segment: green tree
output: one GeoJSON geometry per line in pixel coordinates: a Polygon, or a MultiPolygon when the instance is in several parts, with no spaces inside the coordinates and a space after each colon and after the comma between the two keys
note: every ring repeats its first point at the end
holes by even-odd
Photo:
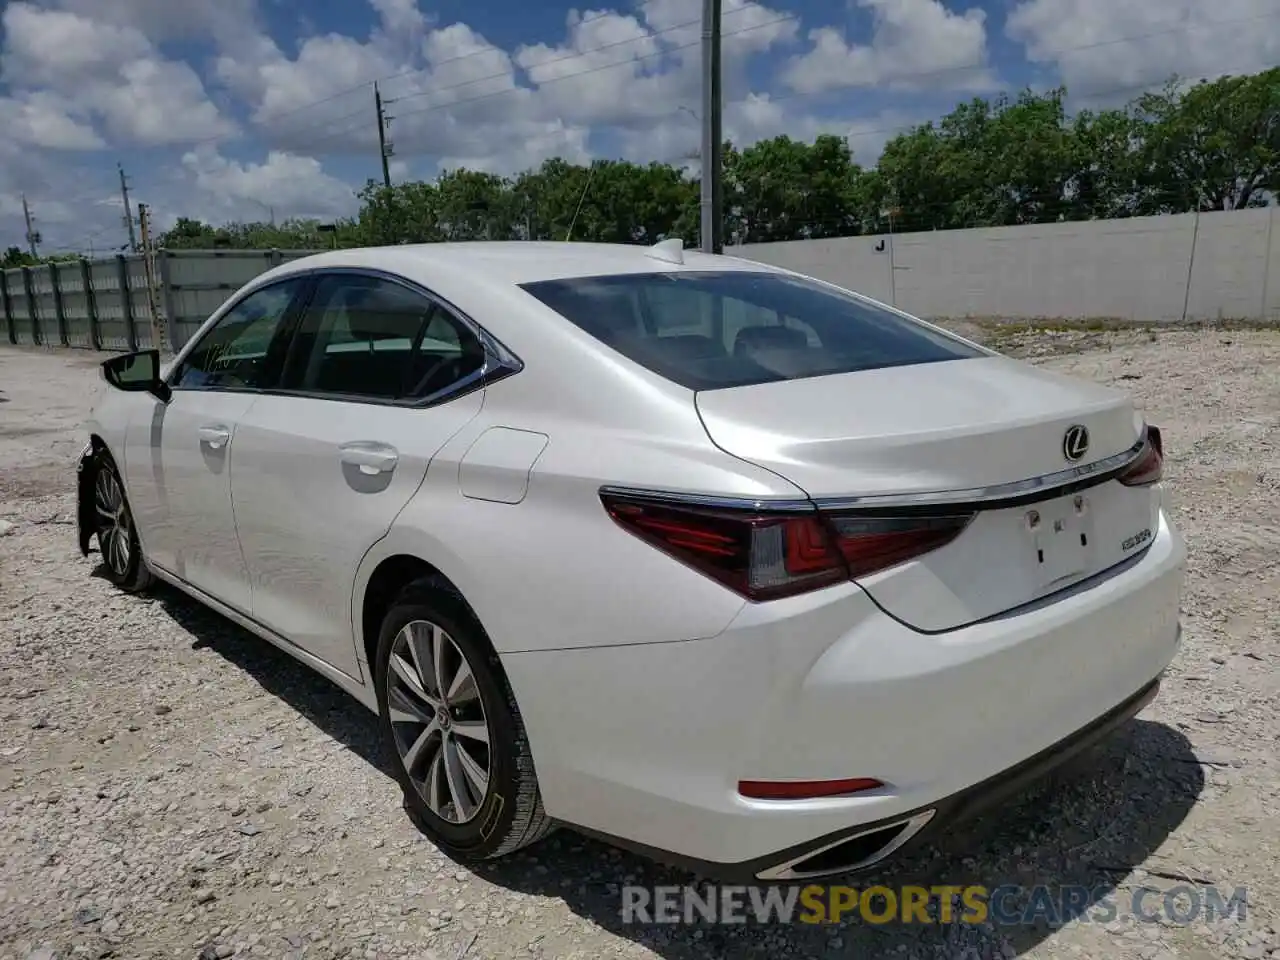
{"type": "Polygon", "coordinates": [[[748,243],[848,235],[860,232],[864,212],[858,209],[858,182],[862,175],[844,138],[822,134],[811,145],[782,135],[739,151],[728,145],[724,152],[725,209],[729,212],[728,232],[736,242],[748,243]]]}
{"type": "MultiPolygon", "coordinates": [[[[1280,73],[1280,68],[1249,76],[1225,78],[1187,88],[1174,84],[1115,109],[1066,112],[1066,89],[964,101],[938,120],[915,127],[889,140],[876,167],[864,169],[854,162],[846,139],[825,134],[808,143],[781,136],[742,148],[724,144],[724,233],[727,244],[852,235],[871,232],[949,229],[1246,207],[1263,204],[1280,188],[1280,73]]],[[[598,160],[588,166],[554,158],[510,178],[462,169],[445,171],[432,182],[400,183],[389,189],[371,180],[360,193],[360,214],[323,232],[315,221],[211,225],[183,218],[159,240],[170,248],[220,246],[299,248],[470,240],[579,240],[649,244],[674,235],[696,245],[700,231],[700,182],[669,164],[598,160]]]]}
{"type": "Polygon", "coordinates": [[[10,246],[4,252],[3,257],[0,257],[0,269],[8,269],[36,265],[39,260],[17,246],[10,246]]]}
{"type": "Polygon", "coordinates": [[[1146,123],[1145,144],[1152,188],[1160,199],[1156,212],[1237,209],[1263,203],[1262,192],[1280,187],[1280,67],[1253,75],[1224,77],[1180,90],[1173,81],[1163,91],[1142,96],[1135,107],[1146,123]]]}

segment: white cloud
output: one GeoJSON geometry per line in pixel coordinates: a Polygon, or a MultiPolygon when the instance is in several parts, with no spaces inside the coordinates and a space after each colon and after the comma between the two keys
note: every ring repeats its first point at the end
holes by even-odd
{"type": "Polygon", "coordinates": [[[26,2],[9,3],[1,16],[6,38],[0,56],[0,74],[13,90],[27,93],[26,106],[44,115],[43,136],[76,130],[82,144],[93,134],[90,124],[99,120],[114,138],[146,147],[228,134],[235,129],[208,98],[201,77],[186,63],[165,58],[139,29],[90,19],[78,13],[40,8],[26,2]]]}
{"type": "Polygon", "coordinates": [[[54,0],[54,5],[103,25],[126,24],[138,30],[154,43],[159,44],[172,40],[200,39],[212,36],[224,45],[240,42],[256,33],[261,28],[257,12],[257,0],[54,0]]]}
{"type": "Polygon", "coordinates": [[[158,213],[172,216],[184,215],[217,222],[229,220],[263,220],[273,210],[279,219],[286,216],[326,219],[354,213],[358,202],[350,185],[326,173],[318,160],[278,151],[270,152],[263,163],[241,162],[224,157],[214,148],[205,146],[186,153],[182,158],[182,165],[194,193],[178,197],[173,209],[166,209],[166,204],[157,204],[158,213]]]}
{"type": "Polygon", "coordinates": [[[471,154],[479,140],[488,144],[484,152],[496,158],[526,150],[527,143],[544,141],[548,126],[527,108],[532,91],[518,87],[512,58],[464,23],[429,30],[424,18],[413,20],[413,29],[422,33],[408,50],[402,25],[411,14],[403,0],[375,0],[382,20],[366,39],[329,33],[305,39],[292,59],[268,38],[248,48],[224,51],[216,63],[217,76],[248,108],[258,137],[269,146],[297,152],[337,153],[375,149],[377,137],[371,81],[381,77],[393,141],[399,153],[471,154]]]}
{"type": "Polygon", "coordinates": [[[829,26],[815,29],[808,34],[813,46],[807,53],[791,58],[781,73],[783,81],[796,92],[811,93],[857,86],[885,86],[908,89],[984,90],[996,84],[987,63],[986,13],[977,7],[955,14],[939,0],[856,0],[857,5],[871,13],[874,26],[870,44],[850,43],[841,29],[829,26]]]}
{"type": "Polygon", "coordinates": [[[1024,45],[1028,60],[1053,65],[1074,96],[1127,100],[1143,88],[1161,85],[1174,72],[1187,79],[1212,78],[1226,73],[1243,74],[1271,67],[1280,59],[1280,21],[1271,0],[1127,0],[1025,0],[1011,9],[1006,22],[1006,36],[1024,45]]]}
{"type": "MultiPolygon", "coordinates": [[[[503,51],[466,23],[433,26],[406,0],[368,0],[380,19],[366,38],[329,34],[306,38],[292,57],[271,41],[224,50],[217,63],[217,75],[236,96],[248,104],[258,133],[270,145],[294,151],[331,153],[377,149],[370,88],[358,86],[380,76],[397,155],[431,154],[445,164],[465,162],[486,169],[513,171],[555,155],[584,160],[591,129],[660,130],[677,109],[699,104],[700,13],[680,0],[653,0],[629,14],[606,10],[572,11],[566,16],[564,41],[523,45],[503,51]],[[416,50],[407,51],[404,36],[417,37],[416,50]]],[[[795,17],[748,0],[725,0],[725,43],[726,95],[748,56],[792,39],[797,31],[795,17]]]]}
{"type": "Polygon", "coordinates": [[[41,149],[60,150],[92,150],[104,147],[105,142],[90,125],[68,115],[68,105],[55,94],[45,91],[35,91],[8,98],[0,98],[0,127],[11,142],[41,149]]]}
{"type": "Polygon", "coordinates": [[[416,39],[426,29],[427,20],[418,7],[416,0],[370,0],[371,4],[379,16],[384,29],[391,38],[416,39]]]}

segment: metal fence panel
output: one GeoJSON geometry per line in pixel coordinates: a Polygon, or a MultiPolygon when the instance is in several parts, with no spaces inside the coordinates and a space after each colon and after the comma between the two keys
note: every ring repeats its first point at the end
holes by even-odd
{"type": "MultiPolygon", "coordinates": [[[[21,344],[65,345],[118,352],[153,347],[151,303],[143,255],[133,254],[89,261],[65,261],[3,271],[0,305],[4,315],[0,338],[21,344]]],[[[238,289],[273,266],[317,253],[311,250],[179,250],[157,252],[156,263],[160,287],[155,295],[162,325],[166,320],[173,350],[180,349],[197,329],[238,289]]]]}
{"type": "Polygon", "coordinates": [[[218,308],[240,288],[266,271],[284,262],[310,255],[316,251],[243,250],[210,251],[201,250],[162,251],[159,256],[163,258],[161,273],[166,277],[165,296],[173,323],[174,349],[180,348],[218,308]]]}
{"type": "Polygon", "coordinates": [[[21,268],[15,268],[4,271],[5,284],[8,295],[7,309],[12,320],[16,344],[33,344],[37,342],[30,317],[31,315],[25,280],[25,271],[21,268]]]}
{"type": "Polygon", "coordinates": [[[90,292],[85,287],[83,270],[80,262],[73,261],[53,264],[57,291],[61,309],[62,325],[68,347],[93,347],[90,308],[90,292]]]}
{"type": "Polygon", "coordinates": [[[128,298],[122,295],[121,277],[128,275],[124,271],[125,257],[94,261],[90,265],[89,270],[97,312],[100,349],[126,352],[132,348],[132,324],[126,309],[128,298]]]}
{"type": "Polygon", "coordinates": [[[136,349],[143,350],[157,346],[153,341],[152,330],[151,302],[147,286],[147,279],[144,256],[140,254],[125,257],[128,274],[129,300],[136,332],[136,349]]]}
{"type": "Polygon", "coordinates": [[[43,344],[56,345],[60,343],[59,328],[51,270],[47,264],[29,268],[30,295],[34,304],[38,328],[39,342],[43,344]]]}

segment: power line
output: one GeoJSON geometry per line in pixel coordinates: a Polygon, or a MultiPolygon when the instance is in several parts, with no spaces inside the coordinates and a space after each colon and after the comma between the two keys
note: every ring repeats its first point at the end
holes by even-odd
{"type": "MultiPolygon", "coordinates": [[[[541,61],[525,69],[527,73],[558,63],[585,58],[607,50],[639,43],[671,33],[702,25],[704,21],[700,18],[683,22],[650,32],[640,37],[632,37],[610,42],[588,49],[541,61]]],[[[423,97],[494,79],[506,79],[510,74],[509,70],[438,88],[417,92],[396,98],[396,102],[423,97]]],[[[689,47],[698,44],[686,44],[642,56],[620,61],[616,64],[602,65],[600,69],[632,63],[689,47]]],[[[753,29],[787,21],[799,19],[799,14],[788,14],[746,29],[753,29]]],[[[748,11],[753,8],[744,6],[725,14],[721,18],[748,11]]]]}
{"type": "MultiPolygon", "coordinates": [[[[499,91],[428,106],[400,113],[399,120],[522,92],[534,92],[548,85],[644,61],[703,44],[700,39],[621,62],[601,65],[551,78],[539,84],[536,88],[514,87],[499,91]]],[[[1046,59],[1064,54],[1143,40],[1165,35],[1237,25],[1247,22],[1277,17],[1278,10],[1269,13],[1214,21],[1204,24],[1182,24],[1144,33],[1058,48],[1041,55],[1046,59]]],[[[892,82],[926,79],[983,68],[988,64],[983,60],[939,69],[900,74],[892,78],[892,82]]],[[[777,102],[866,86],[866,82],[859,81],[826,87],[817,91],[798,91],[768,96],[768,102],[777,102]]],[[[791,14],[723,33],[723,37],[738,35],[794,19],[797,15],[791,14]]],[[[322,143],[354,132],[359,126],[348,127],[325,132],[317,143],[322,143]]],[[[432,91],[444,92],[466,84],[460,84],[432,91]]],[[[731,103],[735,105],[749,102],[749,97],[731,103]]],[[[1104,96],[1105,92],[1093,91],[1090,96],[1104,96]]],[[[1136,89],[1148,89],[1152,84],[1144,83],[1136,89]]]]}
{"type": "MultiPolygon", "coordinates": [[[[694,41],[666,48],[626,60],[596,66],[585,70],[550,78],[539,83],[534,87],[511,87],[503,90],[439,104],[433,104],[399,114],[400,119],[474,103],[520,92],[533,93],[552,84],[666,56],[678,51],[701,46],[703,41],[700,37],[694,41]]],[[[797,19],[798,14],[789,14],[734,30],[722,32],[722,37],[735,36],[797,19]]],[[[510,74],[504,73],[475,79],[458,84],[433,89],[430,94],[441,93],[484,80],[505,77],[510,74]]],[[[361,124],[327,132],[320,142],[362,128],[361,124]]],[[[592,50],[575,56],[586,56],[596,51],[592,50]]],[[[341,117],[328,122],[336,122],[347,118],[341,117]]],[[[399,102],[409,98],[399,98],[399,102]]]]}
{"type": "MultiPolygon", "coordinates": [[[[281,119],[332,102],[360,91],[373,84],[435,71],[444,66],[495,53],[507,55],[504,49],[494,46],[486,47],[431,63],[421,67],[415,67],[367,80],[318,100],[274,114],[266,123],[275,124],[281,119]]],[[[649,32],[642,36],[623,39],[542,62],[534,67],[586,57],[604,50],[641,42],[699,24],[700,20],[692,20],[649,32]]],[[[491,79],[508,76],[508,71],[404,96],[400,98],[386,98],[386,103],[450,90],[491,79]]],[[[217,143],[232,138],[227,133],[189,142],[188,147],[217,143]]],[[[579,27],[618,14],[613,11],[603,11],[594,16],[583,17],[578,23],[579,27]]],[[[363,110],[359,110],[319,122],[326,124],[335,123],[365,114],[363,110]]],[[[635,6],[645,8],[656,0],[641,0],[635,6]]],[[[743,7],[729,13],[738,13],[751,8],[743,7]]],[[[799,15],[789,15],[781,19],[797,19],[799,15]]],[[[255,126],[264,126],[263,122],[255,122],[255,126]]],[[[308,125],[304,124],[299,130],[306,130],[308,125]]]]}
{"type": "MultiPolygon", "coordinates": [[[[1203,28],[1211,29],[1226,26],[1236,26],[1242,23],[1278,17],[1280,10],[1274,10],[1269,13],[1214,21],[1204,24],[1186,24],[1154,31],[1077,45],[1062,47],[1045,53],[1041,59],[1052,59],[1066,53],[1071,53],[1138,41],[1203,28]]],[[[983,68],[987,65],[984,60],[935,70],[908,73],[890,77],[890,83],[934,77],[983,68]]],[[[864,82],[856,81],[828,86],[816,91],[797,91],[769,97],[769,102],[778,102],[799,98],[822,95],[831,92],[867,86],[864,82]]],[[[1076,96],[1099,97],[1126,90],[1148,89],[1154,84],[1147,82],[1110,91],[1090,91],[1076,96]]],[[[749,101],[745,98],[734,103],[744,103],[749,101]]],[[[1012,90],[1000,91],[1007,96],[1012,90]]]]}

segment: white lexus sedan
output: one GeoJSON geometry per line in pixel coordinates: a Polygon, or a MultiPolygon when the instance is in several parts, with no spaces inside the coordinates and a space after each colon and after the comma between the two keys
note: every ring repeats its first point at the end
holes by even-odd
{"type": "Polygon", "coordinates": [[[559,824],[716,877],[789,881],[860,870],[995,800],[1111,731],[1149,702],[1177,648],[1186,548],[1162,508],[1162,438],[1125,395],[1018,363],[855,293],[770,266],[683,250],[675,240],[654,246],[530,243],[439,244],[325,252],[269,270],[236,293],[163,368],[155,351],[118,356],[102,364],[111,392],[94,412],[78,475],[81,552],[96,538],[107,576],[126,592],[163,580],[282,648],[377,712],[413,820],[442,848],[459,859],[495,858],[537,841],[559,824]]]}

